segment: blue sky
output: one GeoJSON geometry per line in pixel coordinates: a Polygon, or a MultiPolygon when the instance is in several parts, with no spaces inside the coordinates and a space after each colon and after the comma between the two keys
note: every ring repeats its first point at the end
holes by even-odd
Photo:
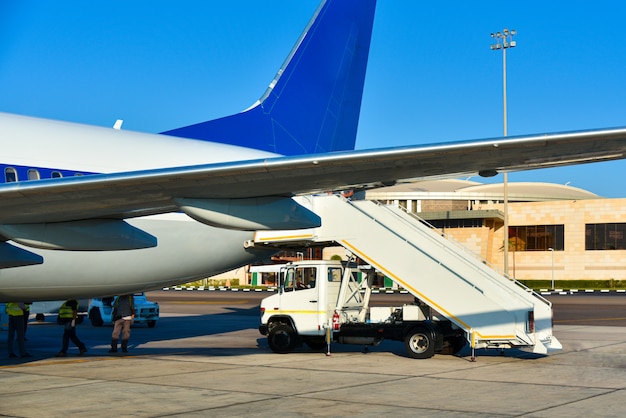
{"type": "MultiPolygon", "coordinates": [[[[124,119],[124,129],[158,132],[239,112],[253,103],[264,91],[318,5],[318,0],[142,1],[40,1],[1,0],[0,5],[0,111],[107,126],[112,126],[116,119],[124,119]]],[[[626,3],[617,1],[432,2],[407,0],[378,0],[357,143],[359,149],[498,137],[502,135],[502,53],[490,50],[490,33],[506,28],[517,29],[517,47],[508,51],[508,135],[514,135],[626,126],[626,31],[623,27],[626,3]]],[[[509,181],[545,181],[581,187],[606,197],[626,197],[626,161],[509,174],[509,181]]]]}

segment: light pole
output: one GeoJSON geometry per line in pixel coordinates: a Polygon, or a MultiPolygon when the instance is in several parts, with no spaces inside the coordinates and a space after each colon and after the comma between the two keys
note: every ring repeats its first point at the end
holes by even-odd
{"type": "MultiPolygon", "coordinates": [[[[507,137],[507,89],[506,66],[506,50],[516,46],[516,42],[512,39],[516,34],[516,30],[510,30],[506,28],[501,32],[491,33],[491,37],[495,40],[495,44],[491,44],[491,50],[503,50],[503,123],[504,137],[507,137]]],[[[508,172],[503,172],[504,204],[504,271],[507,276],[509,272],[508,265],[509,242],[508,219],[508,172]]]]}
{"type": "Polygon", "coordinates": [[[555,290],[554,275],[554,248],[549,248],[552,254],[552,262],[551,281],[551,289],[555,290]]]}

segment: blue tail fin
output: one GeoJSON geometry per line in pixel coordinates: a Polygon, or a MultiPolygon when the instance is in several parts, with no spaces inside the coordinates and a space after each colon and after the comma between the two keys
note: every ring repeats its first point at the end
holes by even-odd
{"type": "Polygon", "coordinates": [[[325,0],[319,7],[285,62],[264,94],[250,109],[237,114],[218,119],[163,132],[168,135],[225,143],[264,150],[284,155],[297,155],[354,149],[373,22],[376,0],[325,0]]]}

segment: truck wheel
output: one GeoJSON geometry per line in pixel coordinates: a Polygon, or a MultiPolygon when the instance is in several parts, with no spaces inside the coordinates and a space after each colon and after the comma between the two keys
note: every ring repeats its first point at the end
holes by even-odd
{"type": "Polygon", "coordinates": [[[289,353],[295,348],[297,337],[295,330],[289,325],[283,324],[274,327],[269,331],[268,338],[268,342],[270,349],[276,353],[283,354],[289,353]]]}
{"type": "Polygon", "coordinates": [[[97,308],[93,308],[89,313],[89,318],[91,322],[92,326],[99,327],[103,325],[103,320],[99,309],[97,308]]]}
{"type": "Polygon", "coordinates": [[[148,321],[147,324],[149,328],[154,328],[156,324],[156,321],[154,320],[150,320],[152,321],[148,321]]]}
{"type": "Polygon", "coordinates": [[[39,322],[44,322],[45,320],[45,315],[42,313],[37,313],[35,319],[39,322]]]}
{"type": "Polygon", "coordinates": [[[424,328],[415,328],[408,332],[405,338],[405,347],[409,356],[418,359],[423,359],[433,357],[435,348],[431,332],[424,328]]]}

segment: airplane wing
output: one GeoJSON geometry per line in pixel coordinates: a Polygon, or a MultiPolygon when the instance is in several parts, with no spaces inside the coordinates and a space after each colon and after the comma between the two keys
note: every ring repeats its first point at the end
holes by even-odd
{"type": "Polygon", "coordinates": [[[401,147],[361,151],[339,152],[298,157],[281,157],[258,160],[150,170],[11,183],[0,185],[0,224],[27,224],[110,218],[120,219],[152,214],[180,211],[180,199],[238,199],[273,196],[289,196],[337,190],[366,188],[391,184],[402,179],[420,179],[454,177],[479,174],[487,177],[503,171],[514,171],[626,158],[626,128],[615,129],[502,138],[411,147],[401,147]]]}

